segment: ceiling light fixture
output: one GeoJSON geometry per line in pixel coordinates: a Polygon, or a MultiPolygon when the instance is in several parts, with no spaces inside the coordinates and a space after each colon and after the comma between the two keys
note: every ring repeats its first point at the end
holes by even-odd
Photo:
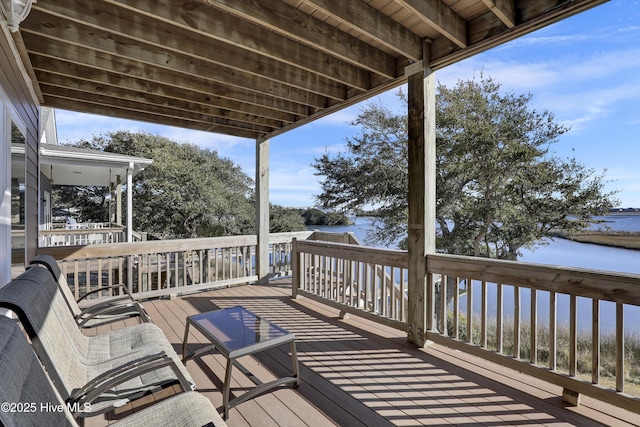
{"type": "Polygon", "coordinates": [[[19,28],[19,24],[27,17],[31,9],[32,5],[35,1],[29,0],[0,0],[0,10],[2,17],[7,24],[8,27],[11,32],[17,32],[19,28]]]}

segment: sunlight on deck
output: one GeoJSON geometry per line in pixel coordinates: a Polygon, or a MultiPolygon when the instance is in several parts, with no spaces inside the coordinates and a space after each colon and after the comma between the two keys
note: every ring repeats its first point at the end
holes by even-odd
{"type": "MultiPolygon", "coordinates": [[[[270,286],[245,286],[189,295],[169,300],[152,300],[144,303],[154,322],[160,326],[179,352],[181,348],[186,316],[200,312],[240,305],[296,334],[302,385],[297,389],[283,387],[231,408],[228,426],[278,425],[309,426],[336,425],[372,426],[409,425],[580,425],[640,425],[637,415],[584,398],[581,407],[567,407],[560,399],[561,388],[438,345],[422,350],[408,344],[404,333],[356,317],[340,320],[336,310],[304,298],[291,300],[287,279],[270,286]]],[[[222,404],[221,390],[226,361],[218,354],[205,354],[187,362],[187,367],[202,392],[220,409],[222,404]]],[[[241,362],[264,382],[287,374],[290,364],[288,346],[282,346],[245,359],[241,362]]],[[[232,394],[240,393],[252,384],[244,375],[234,370],[232,394]]],[[[190,350],[206,344],[205,339],[196,332],[189,337],[190,350]]],[[[85,425],[102,425],[102,421],[91,419],[85,425]]],[[[126,408],[115,419],[132,409],[126,408]]]]}

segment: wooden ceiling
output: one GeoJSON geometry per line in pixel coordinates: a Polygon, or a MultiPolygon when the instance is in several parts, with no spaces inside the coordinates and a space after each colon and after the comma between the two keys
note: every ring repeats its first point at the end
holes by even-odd
{"type": "Polygon", "coordinates": [[[38,0],[27,19],[20,26],[23,48],[30,61],[42,105],[63,109],[182,127],[250,138],[271,137],[399,85],[405,81],[405,67],[426,57],[432,69],[436,70],[608,0],[167,0],[38,0]]]}

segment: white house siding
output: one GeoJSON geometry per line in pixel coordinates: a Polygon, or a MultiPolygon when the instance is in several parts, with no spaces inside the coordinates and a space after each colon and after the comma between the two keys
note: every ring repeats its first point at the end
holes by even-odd
{"type": "Polygon", "coordinates": [[[35,256],[38,238],[38,206],[39,202],[38,191],[38,120],[39,108],[30,86],[30,80],[27,76],[16,49],[13,36],[5,26],[0,26],[0,171],[0,189],[1,193],[0,206],[0,285],[4,285],[10,280],[11,270],[11,231],[10,210],[11,204],[10,155],[10,124],[12,119],[23,132],[26,140],[25,151],[26,172],[25,217],[25,260],[35,256]]]}

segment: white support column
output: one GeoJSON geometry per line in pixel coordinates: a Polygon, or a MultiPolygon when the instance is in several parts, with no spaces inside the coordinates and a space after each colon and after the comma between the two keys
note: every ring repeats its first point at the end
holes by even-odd
{"type": "Polygon", "coordinates": [[[131,161],[127,170],[127,185],[126,183],[127,191],[127,229],[126,242],[133,242],[133,209],[132,198],[133,176],[134,165],[131,161]]]}
{"type": "Polygon", "coordinates": [[[436,196],[435,179],[436,175],[435,100],[435,76],[429,66],[429,45],[424,46],[424,60],[406,68],[405,73],[409,75],[408,80],[408,207],[409,211],[408,236],[409,267],[408,274],[408,341],[422,347],[427,343],[426,331],[433,327],[434,305],[431,279],[427,272],[427,255],[435,252],[435,210],[436,196]]]}
{"type": "Polygon", "coordinates": [[[256,141],[256,158],[255,193],[256,197],[255,206],[256,216],[255,220],[256,224],[257,244],[256,252],[257,272],[259,283],[267,283],[269,276],[269,193],[269,150],[270,140],[259,138],[256,141]]]}
{"type": "Polygon", "coordinates": [[[115,190],[116,198],[116,208],[115,217],[116,215],[115,222],[119,225],[123,225],[122,216],[122,186],[121,179],[120,175],[117,176],[116,191],[115,190]]]}

